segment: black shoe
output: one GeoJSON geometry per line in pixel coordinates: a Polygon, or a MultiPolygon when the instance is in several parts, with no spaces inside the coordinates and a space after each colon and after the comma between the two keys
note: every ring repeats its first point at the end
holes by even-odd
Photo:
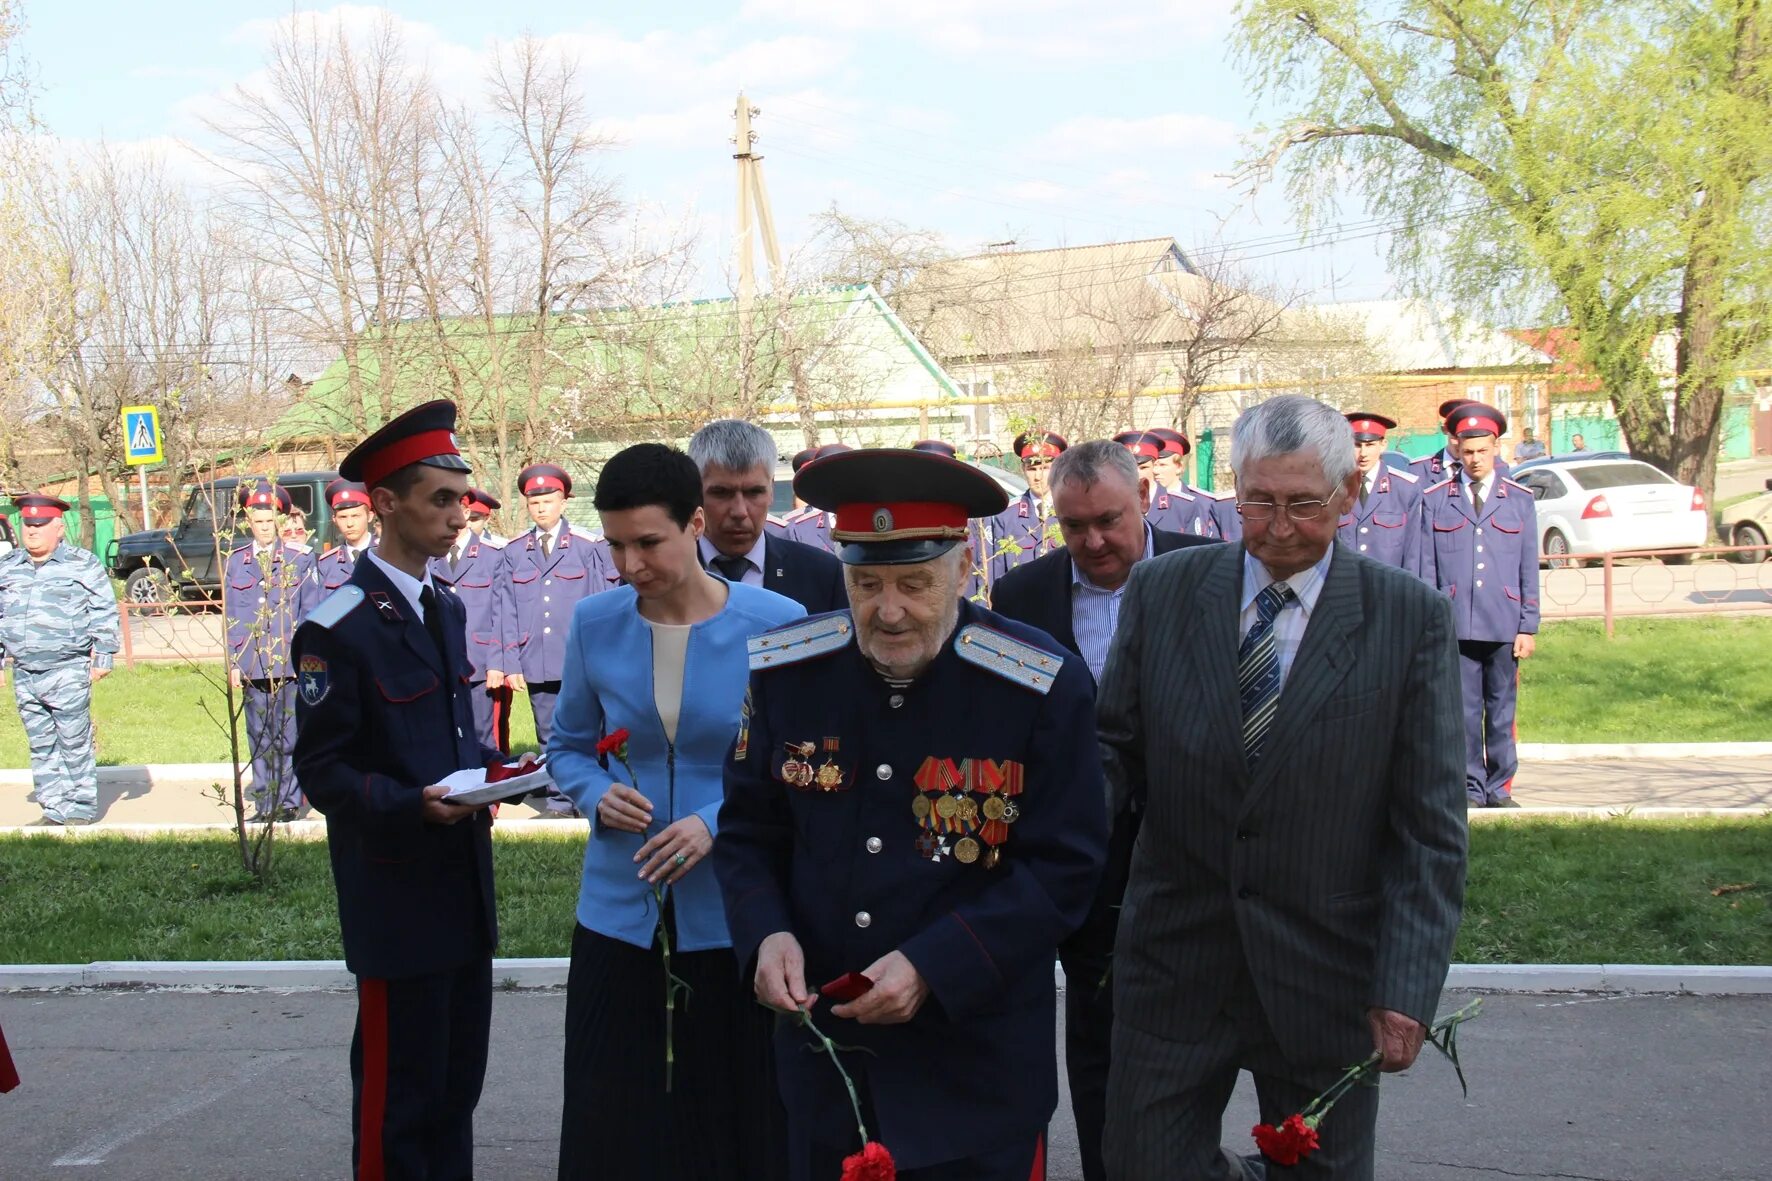
{"type": "Polygon", "coordinates": [[[70,817],[61,822],[68,827],[78,827],[89,826],[95,823],[94,818],[78,817],[70,817]]]}
{"type": "Polygon", "coordinates": [[[295,821],[300,819],[300,810],[295,807],[284,807],[277,810],[274,814],[276,821],[285,823],[295,821]]]}
{"type": "Polygon", "coordinates": [[[64,826],[65,821],[45,815],[23,826],[26,827],[59,827],[64,826]]]}
{"type": "Polygon", "coordinates": [[[1492,807],[1507,809],[1518,809],[1522,806],[1509,794],[1502,796],[1499,800],[1488,806],[1492,807]]]}
{"type": "Polygon", "coordinates": [[[276,818],[276,814],[260,811],[256,811],[247,818],[246,822],[250,824],[264,824],[273,823],[276,818]]]}

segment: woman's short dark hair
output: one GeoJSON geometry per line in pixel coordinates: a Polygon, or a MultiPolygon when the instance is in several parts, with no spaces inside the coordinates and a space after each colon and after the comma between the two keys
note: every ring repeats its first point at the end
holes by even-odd
{"type": "Polygon", "coordinates": [[[687,454],[673,447],[655,443],[641,443],[620,451],[604,464],[597,480],[593,500],[594,507],[600,512],[630,510],[652,505],[661,506],[680,527],[687,528],[702,500],[702,482],[698,466],[687,454]]]}

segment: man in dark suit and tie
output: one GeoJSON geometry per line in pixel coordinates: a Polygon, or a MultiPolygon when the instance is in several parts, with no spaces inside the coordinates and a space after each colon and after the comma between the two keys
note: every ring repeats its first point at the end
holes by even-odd
{"type": "Polygon", "coordinates": [[[831,553],[769,532],[765,528],[773,495],[777,448],[772,436],[756,425],[736,419],[722,419],[705,424],[690,440],[688,451],[702,473],[706,530],[699,544],[703,565],[728,580],[762,587],[798,601],[812,615],[846,608],[848,602],[840,563],[831,553]]]}
{"type": "MultiPolygon", "coordinates": [[[[1244,544],[1171,553],[1134,569],[1097,707],[1112,805],[1143,813],[1115,944],[1113,1045],[1103,1154],[1116,1181],[1225,1180],[1261,1175],[1220,1146],[1223,1111],[1240,1068],[1254,1074],[1263,1120],[1279,1122],[1376,1049],[1387,1072],[1412,1064],[1434,1015],[1461,913],[1466,849],[1457,643],[1449,603],[1416,578],[1333,543],[1338,519],[1358,484],[1351,428],[1341,413],[1307,398],[1280,396],[1261,403],[1236,421],[1232,450],[1244,544]]],[[[1353,1181],[1373,1177],[1377,1088],[1354,1088],[1320,1128],[1321,1147],[1285,1175],[1353,1181]]]]}
{"type": "MultiPolygon", "coordinates": [[[[1097,682],[1101,677],[1128,580],[1136,564],[1154,556],[1189,547],[1221,544],[1209,539],[1153,528],[1141,512],[1141,475],[1132,453],[1118,441],[1100,440],[1075,445],[1052,460],[1048,490],[1065,547],[1012,570],[994,586],[992,608],[1004,616],[1043,630],[1084,660],[1097,682]]],[[[1105,983],[1131,850],[1137,835],[1136,814],[1126,811],[1114,817],[1106,870],[1085,924],[1059,946],[1065,974],[1066,1065],[1085,1181],[1104,1181],[1101,1149],[1112,1024],[1111,990],[1105,983]]]]}

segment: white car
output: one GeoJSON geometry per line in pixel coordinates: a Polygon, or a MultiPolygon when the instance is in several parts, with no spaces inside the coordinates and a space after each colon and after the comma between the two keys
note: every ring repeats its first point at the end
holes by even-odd
{"type": "MultiPolygon", "coordinates": [[[[1553,567],[1575,564],[1577,558],[1619,551],[1695,548],[1705,544],[1710,530],[1709,515],[1701,489],[1679,483],[1651,465],[1618,452],[1597,455],[1565,456],[1532,461],[1514,468],[1509,477],[1533,490],[1540,533],[1540,559],[1553,567]]],[[[1676,564],[1689,560],[1690,555],[1666,555],[1662,560],[1676,564]]]]}

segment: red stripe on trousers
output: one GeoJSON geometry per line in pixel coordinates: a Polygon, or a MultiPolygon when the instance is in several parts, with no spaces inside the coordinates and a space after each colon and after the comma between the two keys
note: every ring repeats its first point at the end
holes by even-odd
{"type": "Polygon", "coordinates": [[[509,755],[509,709],[508,702],[511,691],[502,687],[490,692],[492,703],[492,722],[494,744],[501,754],[509,755]]]}
{"type": "Polygon", "coordinates": [[[1042,1134],[1037,1141],[1036,1152],[1029,1176],[1029,1181],[1046,1181],[1046,1167],[1044,1138],[1042,1134]]]}
{"type": "Polygon", "coordinates": [[[362,1088],[360,1100],[359,1153],[356,1181],[385,1181],[382,1138],[388,1085],[388,1035],[387,982],[381,979],[359,978],[359,1017],[362,1041],[362,1088]]]}

